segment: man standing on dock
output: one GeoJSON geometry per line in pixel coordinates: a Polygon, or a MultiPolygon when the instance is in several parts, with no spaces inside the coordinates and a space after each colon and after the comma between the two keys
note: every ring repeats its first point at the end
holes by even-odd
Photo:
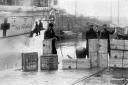
{"type": "Polygon", "coordinates": [[[42,24],[41,20],[39,20],[39,31],[38,32],[40,36],[40,31],[43,30],[43,22],[42,24]]]}
{"type": "Polygon", "coordinates": [[[54,28],[54,24],[51,22],[50,22],[47,29],[44,34],[44,39],[52,39],[52,54],[57,54],[56,48],[55,44],[56,38],[53,28],[54,28]]]}
{"type": "Polygon", "coordinates": [[[108,41],[108,51],[110,57],[110,34],[114,34],[115,32],[115,27],[113,31],[109,31],[107,25],[108,24],[104,24],[103,26],[103,30],[104,31],[100,32],[100,39],[107,39],[108,41]]]}
{"type": "Polygon", "coordinates": [[[6,33],[7,31],[10,27],[10,23],[7,22],[7,17],[6,19],[5,17],[4,22],[5,23],[1,24],[1,28],[3,31],[3,37],[6,37],[6,33]]]}
{"type": "Polygon", "coordinates": [[[90,29],[86,32],[86,37],[87,45],[86,43],[87,53],[88,58],[89,56],[89,39],[96,39],[97,37],[97,32],[93,29],[94,27],[94,25],[90,25],[90,29]]]}

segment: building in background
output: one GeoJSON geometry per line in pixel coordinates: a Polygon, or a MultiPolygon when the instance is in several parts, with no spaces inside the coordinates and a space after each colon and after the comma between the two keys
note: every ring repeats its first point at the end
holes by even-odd
{"type": "Polygon", "coordinates": [[[12,4],[12,0],[0,0],[0,5],[11,5],[12,4]]]}
{"type": "Polygon", "coordinates": [[[53,6],[57,5],[58,1],[59,0],[0,0],[0,5],[8,5],[21,6],[31,6],[44,7],[53,6]]]}
{"type": "Polygon", "coordinates": [[[50,0],[32,0],[32,4],[33,6],[44,7],[48,7],[49,3],[50,0]]]}

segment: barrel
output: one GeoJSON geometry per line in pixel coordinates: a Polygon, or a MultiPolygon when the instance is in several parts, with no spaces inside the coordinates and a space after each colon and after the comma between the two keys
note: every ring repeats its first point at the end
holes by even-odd
{"type": "Polygon", "coordinates": [[[76,57],[79,58],[86,58],[87,53],[87,49],[83,47],[80,47],[76,48],[76,57]]]}

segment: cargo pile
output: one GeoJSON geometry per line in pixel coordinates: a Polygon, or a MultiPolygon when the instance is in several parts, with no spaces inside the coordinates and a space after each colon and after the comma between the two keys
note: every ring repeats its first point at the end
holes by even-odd
{"type": "Polygon", "coordinates": [[[26,72],[27,71],[38,71],[38,67],[40,66],[40,70],[57,70],[58,68],[58,58],[57,54],[52,54],[52,39],[45,39],[43,42],[43,55],[40,56],[40,58],[38,58],[38,53],[37,52],[27,53],[22,53],[22,70],[26,72]]]}
{"type": "Polygon", "coordinates": [[[63,59],[62,62],[62,68],[63,70],[72,69],[89,69],[90,67],[90,59],[88,58],[89,59],[83,58],[80,59],[80,58],[77,59],[63,59]]]}
{"type": "Polygon", "coordinates": [[[52,49],[52,40],[54,39],[47,39],[43,40],[43,54],[40,58],[40,63],[41,61],[40,66],[41,70],[57,70],[58,68],[58,58],[57,54],[53,54],[52,51],[53,47],[52,49]]]}
{"type": "Polygon", "coordinates": [[[109,59],[109,66],[111,67],[124,68],[128,68],[128,40],[111,40],[110,44],[111,50],[111,55],[109,59]]]}

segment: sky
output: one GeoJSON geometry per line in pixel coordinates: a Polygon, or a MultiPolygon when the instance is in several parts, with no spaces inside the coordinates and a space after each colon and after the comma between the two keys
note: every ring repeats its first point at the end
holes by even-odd
{"type": "Polygon", "coordinates": [[[86,16],[93,17],[97,18],[101,20],[112,20],[113,24],[124,26],[128,26],[128,22],[127,24],[128,18],[128,0],[119,0],[119,24],[118,21],[118,0],[57,0],[59,1],[58,4],[59,2],[59,7],[66,10],[67,12],[71,14],[75,14],[75,5],[76,7],[77,16],[83,15],[86,16]],[[76,1],[76,6],[75,4],[76,1]]]}

